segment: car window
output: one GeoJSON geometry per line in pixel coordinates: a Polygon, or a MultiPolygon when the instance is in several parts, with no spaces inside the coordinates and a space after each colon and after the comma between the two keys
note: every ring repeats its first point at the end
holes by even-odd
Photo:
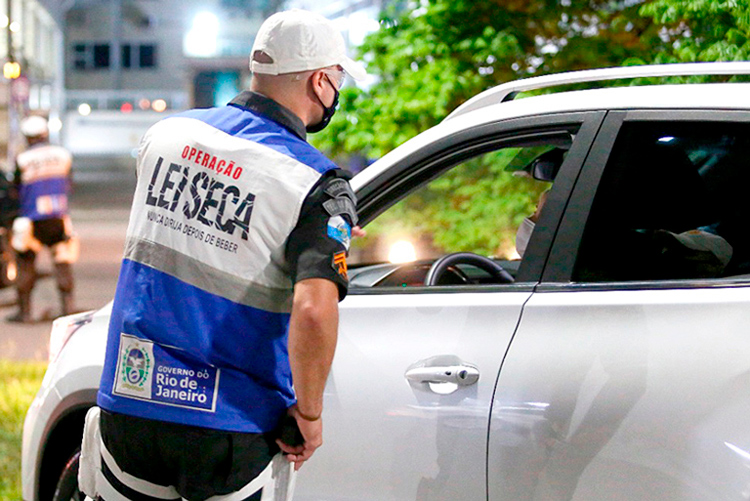
{"type": "Polygon", "coordinates": [[[499,280],[484,268],[470,263],[461,262],[449,267],[439,278],[435,285],[477,285],[510,282],[516,274],[525,242],[533,231],[533,225],[525,220],[539,215],[548,192],[572,142],[573,135],[566,133],[544,140],[532,140],[525,143],[514,143],[464,160],[430,180],[413,189],[403,198],[382,213],[366,227],[367,237],[353,240],[350,252],[350,282],[352,287],[407,287],[424,285],[427,273],[435,260],[452,253],[469,253],[488,258],[510,274],[508,280],[499,280]],[[520,250],[516,244],[517,235],[521,235],[520,250]]]}
{"type": "Polygon", "coordinates": [[[587,282],[716,278],[750,273],[750,238],[744,228],[749,209],[744,192],[750,181],[750,150],[747,139],[750,128],[749,124],[716,122],[627,122],[622,127],[604,171],[584,232],[574,271],[574,280],[587,282]]]}

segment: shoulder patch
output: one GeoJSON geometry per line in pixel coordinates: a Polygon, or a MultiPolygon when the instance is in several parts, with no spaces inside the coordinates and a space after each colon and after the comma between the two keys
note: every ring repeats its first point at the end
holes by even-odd
{"type": "Polygon", "coordinates": [[[351,228],[344,218],[340,216],[335,216],[328,219],[327,230],[327,236],[343,244],[346,250],[349,250],[351,239],[351,228]]]}
{"type": "Polygon", "coordinates": [[[337,198],[333,198],[324,202],[323,207],[329,215],[333,217],[335,216],[346,215],[350,218],[352,225],[356,225],[358,221],[356,210],[356,208],[353,201],[346,197],[341,197],[337,198]]]}
{"type": "Polygon", "coordinates": [[[343,279],[348,280],[347,268],[346,257],[346,251],[341,251],[333,254],[332,265],[333,268],[343,279]]]}
{"type": "Polygon", "coordinates": [[[356,197],[348,182],[346,180],[339,178],[335,178],[329,182],[324,190],[325,193],[331,197],[334,198],[345,196],[349,198],[356,203],[356,197]]]}

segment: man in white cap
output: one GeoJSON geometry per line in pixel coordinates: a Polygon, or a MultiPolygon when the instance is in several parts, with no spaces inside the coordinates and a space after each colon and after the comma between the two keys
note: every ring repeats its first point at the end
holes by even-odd
{"type": "MultiPolygon", "coordinates": [[[[219,495],[224,501],[273,499],[273,475],[291,463],[298,469],[322,443],[323,391],[336,345],[339,303],[348,287],[346,257],[356,216],[356,201],[346,174],[306,142],[306,133],[323,129],[333,114],[345,74],[362,79],[366,72],[346,56],[343,37],[327,19],[310,12],[294,10],[274,14],[262,24],[251,53],[252,86],[224,107],[189,111],[159,122],[145,134],[138,153],[138,177],[122,266],[113,306],[105,362],[98,398],[102,417],[86,419],[101,426],[101,465],[92,478],[84,466],[80,476],[86,493],[108,501],[127,499],[176,499],[202,500],[219,495]]],[[[88,424],[84,440],[84,464],[96,431],[88,424]]]]}
{"type": "Polygon", "coordinates": [[[27,140],[28,149],[17,156],[14,182],[18,188],[20,205],[19,216],[14,220],[11,243],[15,251],[18,270],[16,285],[18,296],[18,311],[7,319],[13,322],[32,322],[31,295],[36,280],[35,261],[37,253],[45,246],[50,248],[53,254],[56,280],[61,302],[61,313],[65,315],[74,312],[72,265],[78,258],[78,241],[73,232],[68,210],[72,156],[64,147],[49,144],[47,119],[33,115],[23,119],[20,125],[21,131],[27,140]]]}

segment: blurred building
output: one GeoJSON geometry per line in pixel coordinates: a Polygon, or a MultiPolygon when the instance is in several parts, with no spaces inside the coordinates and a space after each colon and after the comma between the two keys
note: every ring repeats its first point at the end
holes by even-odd
{"type": "Polygon", "coordinates": [[[186,108],[190,103],[190,70],[183,49],[183,39],[190,26],[191,19],[206,2],[183,0],[68,0],[63,17],[65,37],[65,97],[62,116],[62,142],[79,160],[106,161],[119,158],[126,159],[133,154],[144,131],[166,113],[186,108]]]}
{"type": "Polygon", "coordinates": [[[0,169],[10,170],[16,153],[24,146],[18,130],[19,119],[31,112],[52,117],[54,126],[62,103],[63,89],[63,50],[62,13],[59,0],[0,0],[0,52],[5,76],[0,81],[0,169]]]}
{"type": "Polygon", "coordinates": [[[317,12],[333,21],[340,29],[350,47],[355,47],[361,44],[367,34],[377,30],[379,26],[378,19],[380,13],[387,4],[401,4],[405,0],[335,0],[331,1],[311,0],[288,0],[285,4],[289,7],[295,7],[317,12]]]}
{"type": "Polygon", "coordinates": [[[207,107],[225,104],[249,83],[248,57],[258,28],[268,15],[283,8],[300,7],[320,12],[337,23],[351,46],[358,45],[366,33],[377,29],[377,16],[385,0],[342,0],[334,2],[318,0],[63,0],[65,98],[62,108],[62,142],[80,159],[89,158],[93,161],[133,158],[143,131],[165,114],[191,107],[207,107]]]}
{"type": "Polygon", "coordinates": [[[80,159],[89,159],[93,162],[131,159],[144,131],[165,114],[196,106],[205,107],[224,104],[249,83],[248,57],[255,34],[264,18],[282,8],[298,7],[319,12],[338,24],[351,48],[359,45],[366,34],[378,29],[377,17],[387,0],[0,0],[0,53],[4,63],[17,63],[21,75],[16,79],[2,78],[0,86],[0,167],[9,169],[13,157],[24,145],[18,131],[18,120],[31,112],[49,116],[53,141],[60,141],[80,159]]]}

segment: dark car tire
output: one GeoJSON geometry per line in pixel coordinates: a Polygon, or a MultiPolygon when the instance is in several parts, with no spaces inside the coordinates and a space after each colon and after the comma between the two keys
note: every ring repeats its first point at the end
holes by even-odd
{"type": "Polygon", "coordinates": [[[78,476],[80,457],[80,450],[76,450],[66,464],[59,478],[52,501],[84,501],[85,495],[79,490],[78,481],[78,476]]]}

